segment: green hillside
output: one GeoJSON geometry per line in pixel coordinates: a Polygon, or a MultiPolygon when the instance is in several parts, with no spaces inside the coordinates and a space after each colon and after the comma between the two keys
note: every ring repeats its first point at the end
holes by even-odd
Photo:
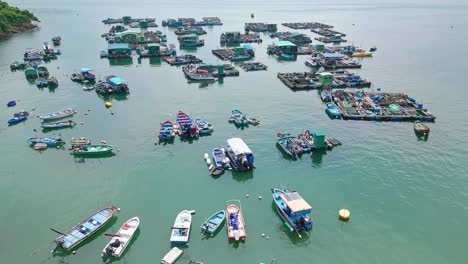
{"type": "Polygon", "coordinates": [[[31,28],[31,22],[38,21],[37,17],[36,17],[30,12],[26,10],[22,10],[15,7],[9,6],[6,2],[0,1],[0,33],[6,33],[10,31],[16,31],[22,28],[31,28]]]}

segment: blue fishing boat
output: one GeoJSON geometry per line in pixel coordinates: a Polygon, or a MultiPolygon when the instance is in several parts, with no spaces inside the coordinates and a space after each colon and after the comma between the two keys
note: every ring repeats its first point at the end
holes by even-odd
{"type": "Polygon", "coordinates": [[[60,248],[66,250],[70,250],[89,237],[103,227],[114,215],[116,211],[116,208],[112,206],[108,206],[99,210],[86,218],[66,232],[62,233],[52,229],[52,231],[56,232],[62,235],[54,240],[57,245],[56,249],[52,251],[54,252],[60,248]]]}
{"type": "Polygon", "coordinates": [[[16,101],[15,100],[11,100],[13,101],[9,101],[7,104],[7,107],[12,107],[16,105],[16,101]]]}
{"type": "Polygon", "coordinates": [[[8,124],[11,125],[19,123],[26,120],[29,115],[29,113],[25,111],[20,111],[22,112],[15,113],[13,118],[8,119],[8,124]]]}
{"type": "Polygon", "coordinates": [[[231,162],[232,168],[237,171],[247,171],[255,169],[254,162],[254,157],[252,152],[250,149],[241,138],[231,138],[227,140],[226,153],[231,162]]]}
{"type": "Polygon", "coordinates": [[[281,53],[279,57],[279,59],[284,60],[291,61],[296,60],[297,57],[295,55],[289,54],[281,53]]]}
{"type": "Polygon", "coordinates": [[[377,49],[377,47],[373,46],[375,47],[371,47],[370,50],[370,52],[375,52],[377,49]]]}
{"type": "Polygon", "coordinates": [[[308,231],[312,229],[313,224],[311,215],[312,207],[296,192],[290,192],[286,190],[283,190],[276,188],[271,189],[274,203],[275,202],[278,212],[281,217],[285,222],[284,223],[289,230],[298,232],[303,231],[308,231]]]}
{"type": "Polygon", "coordinates": [[[217,212],[211,216],[207,219],[205,221],[201,226],[201,232],[204,233],[210,234],[212,236],[215,234],[224,221],[226,216],[226,214],[224,210],[222,210],[217,212]]]}
{"type": "Polygon", "coordinates": [[[292,157],[296,157],[301,154],[302,154],[303,150],[303,149],[300,145],[295,143],[293,140],[293,137],[288,133],[284,133],[278,132],[276,133],[277,143],[286,154],[292,157]]]}
{"type": "Polygon", "coordinates": [[[91,71],[92,71],[91,69],[87,68],[82,68],[80,69],[82,76],[83,76],[85,80],[91,81],[95,81],[96,78],[95,75],[90,72],[91,71]]]}
{"type": "Polygon", "coordinates": [[[64,145],[65,143],[60,137],[54,138],[44,138],[32,137],[27,140],[30,145],[33,146],[36,144],[41,143],[43,143],[50,147],[58,147],[64,145]]]}
{"type": "Polygon", "coordinates": [[[226,169],[230,168],[230,164],[229,159],[226,155],[223,149],[219,148],[214,148],[216,149],[213,149],[212,153],[215,163],[216,168],[225,169],[226,169]]]}
{"type": "Polygon", "coordinates": [[[55,129],[67,127],[72,127],[76,125],[76,122],[75,122],[71,120],[67,120],[69,121],[53,122],[40,124],[43,129],[55,129]]]}
{"type": "Polygon", "coordinates": [[[233,122],[234,122],[235,125],[240,126],[245,126],[249,124],[249,122],[246,116],[241,111],[237,109],[233,109],[231,113],[231,117],[229,120],[233,122]]]}
{"type": "Polygon", "coordinates": [[[168,140],[174,138],[175,134],[175,127],[173,122],[169,120],[166,121],[162,123],[161,124],[158,135],[159,139],[164,140],[168,140]]]}
{"type": "Polygon", "coordinates": [[[196,126],[198,130],[201,135],[211,134],[213,132],[213,128],[211,124],[205,120],[201,119],[196,119],[194,120],[195,126],[196,126]]]}
{"type": "Polygon", "coordinates": [[[190,117],[185,113],[181,111],[179,111],[177,115],[177,122],[179,125],[180,132],[181,136],[196,137],[200,134],[197,128],[193,123],[190,117]]]}
{"type": "Polygon", "coordinates": [[[326,112],[330,117],[335,118],[340,118],[341,116],[341,112],[336,104],[332,102],[326,104],[326,112]]]}
{"type": "Polygon", "coordinates": [[[321,93],[321,98],[323,102],[331,102],[332,100],[332,96],[330,91],[328,90],[323,90],[321,93]]]}
{"type": "Polygon", "coordinates": [[[37,80],[36,78],[35,84],[36,82],[36,86],[40,87],[44,87],[47,86],[47,82],[46,79],[42,78],[38,78],[37,80]]]}

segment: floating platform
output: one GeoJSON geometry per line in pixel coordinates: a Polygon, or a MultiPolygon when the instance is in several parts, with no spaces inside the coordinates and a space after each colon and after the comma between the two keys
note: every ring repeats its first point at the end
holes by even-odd
{"type": "Polygon", "coordinates": [[[154,18],[132,18],[129,16],[125,16],[121,18],[108,18],[102,21],[105,24],[126,24],[144,21],[149,22],[154,22],[157,20],[154,18]]]}
{"type": "Polygon", "coordinates": [[[273,38],[277,38],[284,41],[289,41],[297,45],[304,45],[308,44],[312,42],[311,38],[304,34],[297,32],[279,32],[275,33],[270,33],[270,37],[273,38]]]}
{"type": "Polygon", "coordinates": [[[221,45],[236,45],[244,43],[262,43],[262,39],[259,34],[254,33],[250,33],[242,34],[239,32],[226,32],[221,34],[220,41],[221,45]]]}
{"type": "Polygon", "coordinates": [[[239,76],[239,72],[233,65],[229,64],[221,64],[217,65],[211,64],[202,64],[196,65],[191,64],[185,65],[182,69],[184,74],[186,78],[192,81],[214,81],[219,78],[226,77],[239,76]]]}
{"type": "Polygon", "coordinates": [[[249,60],[253,58],[255,54],[253,49],[250,45],[246,45],[242,47],[229,48],[223,49],[218,49],[212,50],[212,53],[219,58],[223,60],[229,60],[234,62],[238,61],[242,61],[249,60]]]}
{"type": "Polygon", "coordinates": [[[323,43],[342,43],[348,41],[346,40],[341,38],[325,37],[318,37],[314,38],[314,39],[323,43]]]}
{"type": "Polygon", "coordinates": [[[207,34],[207,31],[202,28],[203,27],[195,26],[186,26],[186,27],[179,29],[177,29],[173,32],[177,35],[182,35],[193,34],[200,35],[207,34]]]}
{"type": "Polygon", "coordinates": [[[277,30],[277,24],[259,23],[245,23],[245,27],[244,27],[246,32],[252,31],[253,32],[276,32],[277,30]]]}
{"type": "MultiPolygon", "coordinates": [[[[109,44],[116,43],[125,43],[133,45],[141,44],[158,43],[166,42],[167,40],[166,36],[160,31],[147,31],[143,32],[128,31],[116,32],[112,33],[110,32],[100,35],[107,40],[109,44]]],[[[135,48],[135,46],[130,48],[135,48]]]]}
{"type": "Polygon", "coordinates": [[[187,55],[176,56],[164,57],[163,60],[170,64],[172,66],[184,65],[189,64],[198,64],[203,62],[203,61],[195,56],[190,54],[185,54],[187,55]]]}
{"type": "Polygon", "coordinates": [[[283,26],[288,27],[294,29],[303,29],[322,28],[333,28],[333,26],[317,22],[297,22],[293,23],[282,23],[283,26]]]}
{"type": "Polygon", "coordinates": [[[313,53],[312,56],[316,56],[306,60],[305,65],[314,68],[318,68],[322,67],[326,70],[353,69],[359,69],[363,66],[358,61],[354,60],[343,54],[339,53],[313,53]]]}
{"type": "Polygon", "coordinates": [[[246,71],[258,71],[267,70],[268,67],[262,63],[260,62],[254,62],[250,63],[243,63],[239,65],[240,67],[246,71]]]}
{"type": "Polygon", "coordinates": [[[329,28],[328,28],[314,27],[316,28],[312,28],[311,31],[312,32],[325,37],[339,36],[344,37],[346,36],[346,34],[333,30],[329,28]]]}
{"type": "Polygon", "coordinates": [[[338,90],[332,92],[332,97],[341,112],[343,119],[352,120],[381,121],[417,121],[415,120],[431,122],[435,121],[436,117],[431,113],[427,109],[423,108],[423,104],[417,103],[415,99],[403,93],[392,93],[353,91],[338,90]]]}
{"type": "Polygon", "coordinates": [[[277,76],[286,86],[293,90],[303,90],[316,89],[327,88],[331,89],[348,88],[363,88],[370,87],[371,82],[361,78],[353,73],[346,71],[336,71],[334,72],[324,72],[320,73],[314,72],[304,72],[282,73],[278,73],[277,76]]]}
{"type": "Polygon", "coordinates": [[[165,26],[171,27],[192,26],[214,26],[223,25],[220,18],[218,17],[204,17],[203,16],[202,21],[196,21],[195,18],[187,18],[169,19],[162,21],[162,25],[165,26]]]}

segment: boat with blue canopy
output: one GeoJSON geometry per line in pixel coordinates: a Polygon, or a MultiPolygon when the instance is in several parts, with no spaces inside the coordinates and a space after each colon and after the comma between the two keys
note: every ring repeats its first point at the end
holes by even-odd
{"type": "Polygon", "coordinates": [[[185,113],[181,111],[179,111],[177,115],[177,119],[176,119],[179,126],[181,136],[193,137],[197,137],[199,134],[198,128],[194,125],[191,118],[185,113]]]}
{"type": "Polygon", "coordinates": [[[234,122],[235,125],[240,126],[245,126],[249,124],[249,122],[245,114],[241,112],[241,111],[237,109],[233,109],[231,112],[231,117],[229,120],[233,122],[234,122]]]}
{"type": "Polygon", "coordinates": [[[93,214],[89,216],[73,227],[69,230],[65,232],[55,240],[57,247],[53,252],[60,248],[66,250],[70,250],[75,247],[93,234],[104,226],[114,215],[117,209],[113,206],[109,206],[99,210],[93,214]]]}
{"type": "Polygon", "coordinates": [[[201,232],[204,233],[209,234],[214,237],[214,235],[223,223],[226,217],[226,214],[224,210],[222,210],[215,213],[211,216],[205,220],[205,221],[201,226],[201,232]]]}
{"type": "Polygon", "coordinates": [[[308,231],[312,229],[313,224],[311,215],[312,207],[301,197],[299,193],[295,192],[291,192],[286,190],[283,190],[276,188],[271,189],[272,193],[273,200],[276,206],[278,212],[280,216],[284,221],[285,226],[291,231],[308,231]]]}

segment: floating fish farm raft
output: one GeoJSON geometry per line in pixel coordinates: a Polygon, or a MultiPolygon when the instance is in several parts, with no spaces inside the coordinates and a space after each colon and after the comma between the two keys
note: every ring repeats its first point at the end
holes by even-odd
{"type": "Polygon", "coordinates": [[[277,24],[259,23],[245,23],[245,31],[248,32],[250,31],[255,32],[276,32],[277,30],[277,24]]]}
{"type": "Polygon", "coordinates": [[[216,17],[204,17],[203,16],[202,21],[196,21],[195,18],[187,18],[169,19],[162,21],[162,25],[164,26],[171,27],[194,26],[208,26],[223,25],[220,18],[216,17]]]}
{"type": "Polygon", "coordinates": [[[270,37],[273,38],[278,38],[281,40],[289,41],[297,45],[305,45],[310,43],[313,41],[307,35],[297,32],[278,32],[276,33],[270,33],[270,37]]]}
{"type": "Polygon", "coordinates": [[[277,132],[277,145],[280,150],[285,154],[290,157],[295,158],[303,154],[318,150],[326,151],[327,150],[332,150],[336,146],[341,145],[341,142],[335,139],[325,139],[325,133],[322,131],[313,131],[307,130],[297,136],[293,136],[289,133],[285,133],[277,132]]]}
{"type": "Polygon", "coordinates": [[[317,22],[298,22],[294,23],[282,23],[283,26],[288,27],[294,29],[303,29],[322,28],[333,28],[333,26],[317,22]]]}
{"type": "Polygon", "coordinates": [[[332,92],[332,97],[341,112],[343,119],[377,121],[416,121],[414,120],[434,122],[436,117],[429,112],[428,110],[423,108],[423,104],[417,103],[415,99],[403,93],[381,93],[358,91],[352,91],[338,90],[332,92]]]}
{"type": "Polygon", "coordinates": [[[331,37],[337,35],[342,36],[340,37],[345,37],[346,35],[346,34],[333,30],[329,28],[324,28],[316,27],[311,29],[311,32],[313,32],[319,35],[326,37],[331,37]]]}
{"type": "Polygon", "coordinates": [[[221,64],[217,65],[213,64],[199,64],[198,66],[191,64],[183,67],[182,69],[185,76],[190,80],[194,80],[193,75],[197,75],[202,74],[209,77],[215,78],[226,77],[239,76],[239,72],[233,65],[229,64],[221,64]]]}
{"type": "Polygon", "coordinates": [[[267,70],[267,66],[260,62],[253,62],[251,63],[243,63],[239,65],[240,67],[246,71],[258,71],[267,70]]]}
{"type": "Polygon", "coordinates": [[[125,16],[121,18],[108,18],[102,21],[105,24],[128,24],[137,22],[145,21],[149,23],[152,22],[154,23],[157,20],[154,18],[133,18],[130,16],[125,16]]]}
{"type": "Polygon", "coordinates": [[[314,39],[323,43],[340,43],[348,41],[346,40],[341,38],[341,36],[340,36],[336,35],[338,36],[326,37],[317,37],[314,39]]]}
{"type": "Polygon", "coordinates": [[[242,34],[239,32],[226,32],[221,34],[220,41],[221,45],[237,45],[243,43],[262,43],[262,39],[259,34],[254,33],[250,33],[242,34]]]}
{"type": "Polygon", "coordinates": [[[239,47],[222,49],[218,49],[212,50],[212,53],[219,58],[223,60],[240,61],[248,60],[253,58],[255,54],[253,48],[249,45],[245,45],[241,47],[239,47]]]}
{"type": "Polygon", "coordinates": [[[351,69],[358,69],[362,67],[362,66],[359,62],[352,59],[343,54],[339,53],[317,53],[315,57],[308,59],[305,64],[310,67],[322,67],[326,70],[351,69]]]}
{"type": "Polygon", "coordinates": [[[323,72],[319,73],[313,72],[308,72],[278,73],[277,76],[286,86],[293,90],[300,90],[315,89],[328,88],[332,89],[343,88],[361,88],[370,87],[371,82],[361,78],[353,73],[346,71],[337,71],[333,72],[323,72]]]}
{"type": "Polygon", "coordinates": [[[203,27],[195,26],[186,26],[186,27],[179,29],[177,29],[173,32],[177,35],[181,35],[192,34],[200,35],[207,34],[207,31],[202,28],[203,27]]]}
{"type": "Polygon", "coordinates": [[[187,55],[176,56],[164,57],[163,60],[170,64],[172,66],[184,65],[189,64],[198,64],[203,62],[203,61],[195,56],[190,54],[185,54],[187,55]]]}
{"type": "Polygon", "coordinates": [[[125,43],[130,44],[132,49],[136,48],[135,44],[141,44],[156,43],[167,42],[166,36],[162,32],[158,31],[153,32],[153,31],[138,32],[134,31],[122,31],[124,32],[109,33],[111,32],[101,35],[110,43],[125,43]]]}
{"type": "Polygon", "coordinates": [[[137,54],[138,52],[140,58],[158,57],[171,56],[175,56],[176,54],[176,50],[174,49],[170,49],[164,46],[162,46],[158,43],[152,43],[148,44],[141,44],[137,49],[137,54]]]}

